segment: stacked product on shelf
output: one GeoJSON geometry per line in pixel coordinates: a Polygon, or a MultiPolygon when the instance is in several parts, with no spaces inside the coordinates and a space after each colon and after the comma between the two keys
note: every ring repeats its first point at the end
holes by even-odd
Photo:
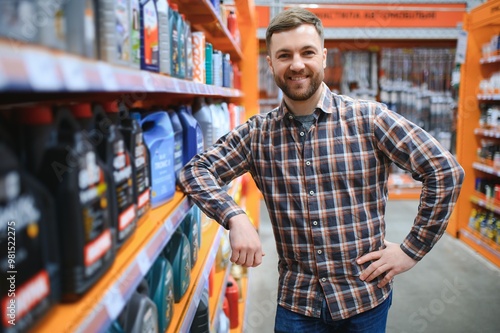
{"type": "Polygon", "coordinates": [[[497,9],[500,4],[499,0],[491,0],[471,10],[464,20],[464,29],[467,33],[467,42],[464,56],[465,62],[460,66],[459,107],[457,135],[457,158],[469,176],[465,179],[461,195],[457,203],[456,216],[448,230],[495,264],[500,266],[500,245],[498,241],[498,217],[500,213],[500,202],[497,196],[500,180],[500,131],[498,125],[498,110],[500,103],[500,45],[499,41],[500,21],[500,13],[497,9]],[[470,139],[475,136],[475,140],[470,139]]]}

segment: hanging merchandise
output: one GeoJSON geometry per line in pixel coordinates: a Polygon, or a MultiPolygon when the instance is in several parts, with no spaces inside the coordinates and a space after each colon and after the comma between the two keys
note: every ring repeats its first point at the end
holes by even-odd
{"type": "Polygon", "coordinates": [[[141,120],[141,124],[144,135],[144,140],[149,149],[150,154],[151,174],[151,199],[153,208],[157,207],[169,201],[173,198],[175,191],[174,149],[174,133],[170,119],[166,111],[157,111],[148,114],[141,120]]]}
{"type": "Polygon", "coordinates": [[[163,251],[163,253],[172,266],[174,278],[174,293],[175,303],[178,303],[184,295],[189,287],[191,275],[191,257],[189,241],[183,232],[178,228],[173,234],[163,251]]]}
{"type": "MultiPolygon", "coordinates": [[[[46,189],[41,186],[39,182],[22,170],[21,165],[6,141],[0,138],[0,154],[2,158],[0,164],[0,243],[5,246],[0,258],[1,274],[1,288],[0,301],[2,305],[2,322],[0,326],[0,332],[21,332],[28,331],[38,319],[44,316],[53,305],[59,300],[61,288],[60,284],[57,229],[54,208],[54,203],[46,189]]],[[[6,132],[1,127],[0,136],[6,132]]]]}
{"type": "Polygon", "coordinates": [[[193,81],[201,83],[205,83],[206,79],[205,78],[205,49],[206,45],[205,38],[205,34],[202,32],[192,32],[192,45],[193,77],[193,81]]]}
{"type": "Polygon", "coordinates": [[[131,118],[126,109],[122,108],[120,111],[120,123],[119,128],[124,140],[127,149],[130,153],[132,170],[132,179],[134,180],[133,195],[137,213],[137,219],[141,218],[149,209],[151,205],[150,195],[151,197],[150,160],[148,150],[144,142],[142,129],[137,119],[131,118]]]}
{"type": "Polygon", "coordinates": [[[158,16],[156,8],[155,0],[140,0],[140,16],[141,38],[141,69],[157,72],[159,71],[159,41],[158,20],[158,16]]]}
{"type": "Polygon", "coordinates": [[[183,165],[187,164],[191,159],[194,156],[199,153],[202,153],[204,149],[204,138],[202,130],[197,120],[193,117],[192,112],[191,106],[181,105],[178,110],[179,119],[183,127],[183,165]]]}
{"type": "Polygon", "coordinates": [[[174,3],[170,2],[169,15],[169,30],[171,38],[170,41],[170,47],[171,57],[170,55],[171,67],[170,74],[175,77],[180,77],[180,56],[179,52],[180,34],[178,27],[179,27],[178,21],[180,20],[180,16],[178,12],[178,5],[174,3]]]}
{"type": "Polygon", "coordinates": [[[183,128],[178,114],[173,109],[169,109],[168,114],[170,118],[174,132],[174,167],[176,178],[177,179],[180,171],[184,164],[183,163],[183,128]]]}
{"type": "Polygon", "coordinates": [[[129,0],[98,0],[98,25],[99,47],[99,58],[110,63],[124,65],[129,67],[133,67],[132,56],[131,57],[132,48],[130,31],[132,26],[129,6],[130,4],[129,0]]]}
{"type": "Polygon", "coordinates": [[[169,15],[169,5],[167,0],[156,0],[156,4],[158,16],[159,43],[159,72],[170,75],[171,71],[171,65],[170,61],[171,53],[171,48],[170,44],[171,40],[170,32],[169,15]]]}
{"type": "Polygon", "coordinates": [[[153,264],[146,277],[150,289],[149,292],[149,296],[156,304],[158,311],[158,324],[159,332],[165,332],[167,329],[172,319],[174,310],[174,286],[172,266],[164,256],[160,254],[153,264]]]}
{"type": "Polygon", "coordinates": [[[132,333],[141,332],[156,333],[160,332],[158,324],[158,310],[154,302],[149,297],[149,287],[146,280],[142,280],[136,290],[135,290],[119,316],[117,326],[115,323],[115,329],[118,325],[118,332],[120,332],[120,328],[125,333],[132,333]]]}
{"type": "Polygon", "coordinates": [[[65,19],[65,23],[67,30],[66,39],[67,51],[75,54],[94,59],[97,58],[97,47],[96,24],[96,17],[94,0],[86,0],[84,1],[67,1],[64,5],[65,19]]]}
{"type": "Polygon", "coordinates": [[[141,34],[140,11],[140,0],[129,0],[130,10],[129,8],[130,26],[130,34],[131,56],[131,65],[133,68],[140,69],[141,63],[141,34]]]}
{"type": "MultiPolygon", "coordinates": [[[[53,124],[54,131],[48,144],[40,145],[37,141],[43,139],[32,137],[39,146],[44,148],[39,169],[35,174],[43,183],[51,193],[54,200],[57,204],[56,208],[59,250],[61,263],[62,298],[66,301],[73,301],[77,299],[98,281],[112,263],[115,257],[114,244],[114,231],[109,209],[110,199],[108,188],[109,184],[105,175],[104,166],[99,160],[94,148],[83,133],[69,111],[65,109],[59,109],[54,120],[49,108],[31,108],[22,110],[23,133],[35,132],[37,126],[41,126],[49,122],[53,124]]],[[[34,144],[27,141],[28,146],[34,144]]]]}

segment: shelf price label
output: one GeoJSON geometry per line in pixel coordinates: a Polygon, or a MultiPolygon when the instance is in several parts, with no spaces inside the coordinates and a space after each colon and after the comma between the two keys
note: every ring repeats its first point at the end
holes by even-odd
{"type": "Polygon", "coordinates": [[[108,291],[104,299],[104,304],[110,318],[113,319],[117,318],[123,308],[125,304],[123,297],[120,292],[119,288],[114,284],[108,291]]]}
{"type": "Polygon", "coordinates": [[[29,83],[35,91],[59,91],[63,89],[63,82],[59,73],[56,58],[52,55],[48,53],[33,49],[23,53],[23,59],[27,72],[29,83]]]}
{"type": "Polygon", "coordinates": [[[142,276],[145,276],[148,272],[151,266],[151,261],[150,259],[145,252],[146,251],[141,251],[138,255],[136,259],[136,261],[138,265],[141,272],[142,276]]]}
{"type": "Polygon", "coordinates": [[[71,91],[87,91],[89,87],[86,77],[84,65],[80,60],[74,58],[68,57],[60,57],[59,61],[58,61],[64,78],[65,84],[67,89],[71,91]]]}
{"type": "Polygon", "coordinates": [[[109,91],[115,91],[119,90],[119,85],[116,79],[114,71],[111,65],[108,64],[104,62],[99,62],[97,65],[98,70],[103,88],[104,90],[109,91]]]}

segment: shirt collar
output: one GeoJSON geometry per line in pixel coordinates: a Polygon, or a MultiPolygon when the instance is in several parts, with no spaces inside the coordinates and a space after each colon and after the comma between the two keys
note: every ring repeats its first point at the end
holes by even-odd
{"type": "MultiPolygon", "coordinates": [[[[315,108],[315,112],[314,113],[316,118],[318,118],[320,112],[327,113],[332,113],[331,108],[333,104],[333,97],[331,92],[329,88],[326,83],[322,82],[323,91],[317,104],[315,108]]],[[[289,112],[284,100],[283,98],[280,105],[278,108],[278,120],[279,120],[290,115],[294,116],[289,112]]]]}

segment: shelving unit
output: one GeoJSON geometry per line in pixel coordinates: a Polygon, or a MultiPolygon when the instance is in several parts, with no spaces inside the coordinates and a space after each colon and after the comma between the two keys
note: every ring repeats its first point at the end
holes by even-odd
{"type": "MultiPolygon", "coordinates": [[[[208,0],[174,0],[192,25],[192,30],[205,32],[207,41],[213,44],[214,48],[230,54],[232,60],[238,65],[244,79],[241,89],[232,89],[203,84],[81,57],[43,47],[0,38],[0,110],[28,104],[110,100],[129,94],[137,94],[142,97],[133,102],[146,103],[158,103],[168,97],[169,102],[190,101],[196,96],[219,97],[236,102],[245,108],[245,119],[259,113],[256,71],[257,57],[256,20],[253,1],[237,1],[235,5],[238,16],[238,25],[243,37],[240,46],[236,43],[208,0]]],[[[182,193],[176,192],[173,199],[166,204],[151,211],[138,222],[137,228],[133,235],[119,250],[112,266],[94,286],[77,302],[68,304],[57,304],[33,327],[32,332],[104,332],[124,307],[127,301],[188,212],[192,205],[182,193]]],[[[214,262],[223,230],[217,223],[213,222],[202,232],[202,244],[197,261],[191,272],[191,283],[180,303],[175,304],[174,317],[167,332],[188,332],[211,268],[214,262]]],[[[246,211],[258,225],[260,196],[253,182],[248,185],[246,211]]],[[[235,195],[240,189],[242,180],[235,180],[230,194],[235,195]]],[[[222,284],[228,276],[224,274],[222,284]]]]}
{"type": "Polygon", "coordinates": [[[492,240],[488,239],[468,226],[469,218],[473,209],[479,207],[496,214],[500,213],[500,203],[486,198],[475,190],[475,181],[477,177],[487,177],[500,180],[500,170],[486,164],[477,157],[477,150],[483,137],[494,141],[500,139],[500,129],[481,129],[479,124],[481,104],[500,105],[500,96],[496,94],[486,95],[478,93],[481,80],[489,78],[495,72],[500,71],[500,56],[494,55],[486,57],[482,57],[482,45],[490,41],[492,36],[499,34],[500,30],[500,0],[491,0],[473,9],[464,19],[464,28],[468,34],[468,42],[465,61],[461,68],[461,79],[459,93],[459,108],[457,132],[457,158],[465,170],[466,176],[453,218],[448,229],[449,234],[456,236],[496,265],[500,267],[500,247],[492,240]]]}

